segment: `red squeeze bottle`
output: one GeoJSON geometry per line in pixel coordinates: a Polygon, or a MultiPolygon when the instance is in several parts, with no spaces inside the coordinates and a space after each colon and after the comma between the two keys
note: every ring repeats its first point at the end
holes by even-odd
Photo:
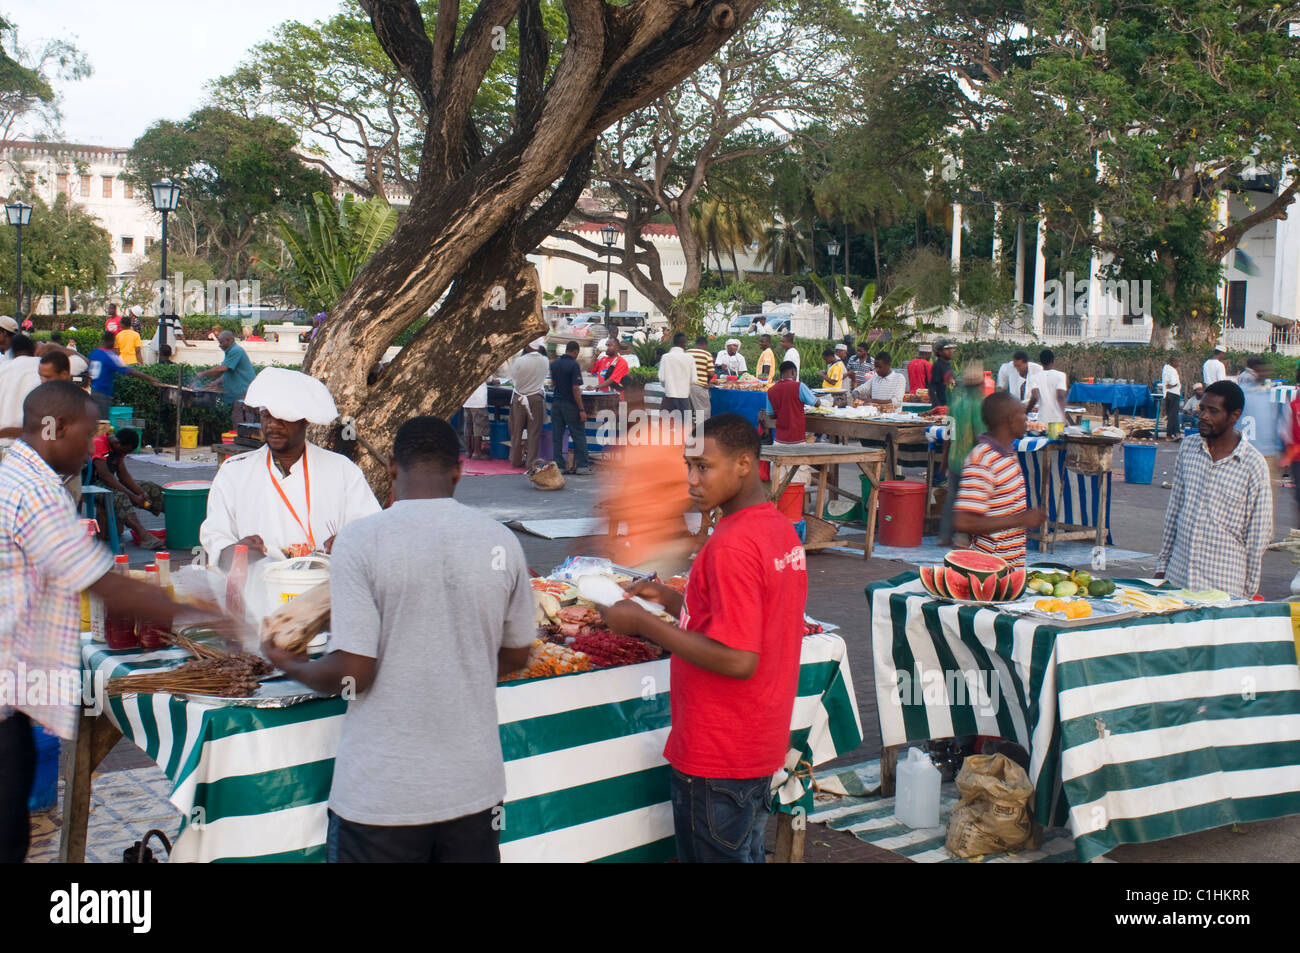
{"type": "Polygon", "coordinates": [[[244,589],[247,578],[248,568],[248,550],[246,545],[238,544],[235,548],[230,572],[227,579],[226,602],[227,612],[237,620],[243,620],[245,613],[244,589]]]}
{"type": "MultiPolygon", "coordinates": [[[[133,617],[127,617],[109,612],[106,617],[105,626],[105,640],[109,650],[133,649],[139,646],[136,636],[136,625],[133,617]]],[[[113,572],[126,577],[129,571],[127,555],[116,555],[114,559],[113,572]]]]}
{"type": "MultiPolygon", "coordinates": [[[[151,651],[162,648],[164,644],[163,637],[170,632],[168,625],[140,620],[137,630],[137,637],[141,648],[151,651]]],[[[146,569],[149,584],[156,585],[161,585],[160,578],[157,565],[150,564],[146,569]]]]}

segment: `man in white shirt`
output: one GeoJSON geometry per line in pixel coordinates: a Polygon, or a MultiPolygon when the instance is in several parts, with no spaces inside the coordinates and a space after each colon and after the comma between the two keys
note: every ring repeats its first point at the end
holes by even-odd
{"type": "Polygon", "coordinates": [[[21,436],[23,421],[23,403],[28,394],[42,383],[39,371],[40,359],[35,356],[35,344],[29,337],[20,333],[11,337],[12,359],[0,367],[0,446],[7,447],[12,445],[15,438],[21,436]]]}
{"type": "Polygon", "coordinates": [[[1204,362],[1203,369],[1203,382],[1207,386],[1227,378],[1227,371],[1222,359],[1227,353],[1222,346],[1216,346],[1211,357],[1204,362]]]}
{"type": "Polygon", "coordinates": [[[1013,355],[1012,360],[1000,366],[997,377],[996,389],[1008,391],[1023,402],[1027,402],[1029,396],[1027,385],[1028,380],[1043,370],[1040,364],[1029,361],[1027,352],[1018,349],[1013,355]]]}
{"type": "Polygon", "coordinates": [[[1037,407],[1039,411],[1038,420],[1043,423],[1065,423],[1064,410],[1067,399],[1068,380],[1064,372],[1053,369],[1054,355],[1052,351],[1044,349],[1040,354],[1040,361],[1044,370],[1028,379],[1027,388],[1031,395],[1025,412],[1030,413],[1037,407]]]}
{"type": "Polygon", "coordinates": [[[510,461],[511,467],[520,468],[524,467],[524,432],[527,431],[527,464],[531,466],[538,462],[540,439],[545,420],[544,384],[549,372],[545,338],[539,338],[523,349],[523,353],[510,364],[510,376],[515,387],[510,406],[509,425],[511,443],[510,461]]]}
{"type": "Polygon", "coordinates": [[[793,333],[787,332],[782,337],[781,341],[786,350],[782,359],[782,363],[789,361],[796,365],[796,378],[797,380],[801,372],[801,365],[799,352],[795,346],[795,341],[793,333]]]}
{"type": "Polygon", "coordinates": [[[488,382],[484,381],[466,400],[462,407],[464,422],[466,453],[470,459],[490,459],[490,450],[484,451],[485,442],[490,440],[490,426],[488,408],[488,382]]]}
{"type": "Polygon", "coordinates": [[[658,377],[664,389],[664,396],[661,406],[662,411],[689,412],[692,408],[690,397],[692,383],[696,382],[696,365],[694,360],[686,351],[687,335],[680,332],[673,337],[673,346],[660,360],[658,367],[658,377]]]}
{"type": "Polygon", "coordinates": [[[1161,385],[1164,402],[1164,409],[1167,419],[1167,440],[1172,441],[1178,440],[1181,435],[1180,419],[1181,395],[1181,379],[1178,371],[1179,357],[1170,357],[1162,368],[1161,385]]]}
{"type": "Polygon", "coordinates": [[[876,356],[874,364],[874,375],[863,384],[852,391],[853,399],[889,410],[896,410],[900,408],[907,391],[907,378],[902,373],[892,370],[890,354],[883,351],[876,356]]]}
{"type": "Polygon", "coordinates": [[[717,352],[714,362],[720,376],[738,376],[747,372],[747,366],[744,356],[739,353],[740,341],[732,337],[726,341],[724,350],[717,352]]]}
{"type": "Polygon", "coordinates": [[[206,518],[200,528],[200,539],[209,561],[228,568],[236,543],[248,546],[250,559],[269,554],[276,557],[287,556],[290,548],[331,551],[335,535],[347,524],[381,510],[359,467],[346,457],[306,442],[307,424],[332,424],[338,410],[323,383],[302,373],[283,368],[265,368],[246,391],[245,404],[259,408],[264,446],[260,449],[228,458],[216,472],[208,498],[206,518]]]}
{"type": "Polygon", "coordinates": [[[10,353],[11,341],[12,336],[19,333],[19,324],[12,316],[4,315],[0,317],[0,367],[4,366],[13,357],[10,353]]]}

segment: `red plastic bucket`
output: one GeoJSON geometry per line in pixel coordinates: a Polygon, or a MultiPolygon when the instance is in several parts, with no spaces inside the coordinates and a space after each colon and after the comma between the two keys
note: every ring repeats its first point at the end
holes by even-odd
{"type": "Polygon", "coordinates": [[[927,487],[923,483],[908,481],[886,481],[879,484],[878,501],[878,540],[881,545],[907,548],[921,545],[927,487]]]}
{"type": "Polygon", "coordinates": [[[803,513],[805,484],[791,483],[782,494],[777,504],[778,510],[793,522],[799,522],[804,518],[803,513]]]}

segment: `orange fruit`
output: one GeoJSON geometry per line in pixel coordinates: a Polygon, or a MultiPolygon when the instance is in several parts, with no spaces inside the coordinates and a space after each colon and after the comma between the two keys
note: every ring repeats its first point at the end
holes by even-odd
{"type": "Polygon", "coordinates": [[[1075,619],[1086,618],[1091,615],[1093,610],[1090,604],[1081,600],[1069,602],[1065,609],[1067,619],[1075,619]]]}

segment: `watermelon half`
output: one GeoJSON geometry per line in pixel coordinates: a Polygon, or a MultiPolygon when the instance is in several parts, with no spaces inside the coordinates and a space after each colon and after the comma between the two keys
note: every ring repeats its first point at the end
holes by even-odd
{"type": "Polygon", "coordinates": [[[1001,558],[991,554],[972,550],[954,550],[945,555],[945,566],[969,575],[973,583],[976,579],[981,583],[988,578],[1004,575],[1010,571],[1010,566],[1001,558]]]}
{"type": "Polygon", "coordinates": [[[920,580],[924,588],[933,595],[937,594],[934,581],[934,569],[931,567],[919,567],[920,580]]]}
{"type": "MultiPolygon", "coordinates": [[[[942,572],[943,583],[951,598],[963,600],[970,600],[974,598],[972,594],[972,581],[970,576],[958,570],[951,568],[944,568],[942,572]]],[[[936,579],[940,578],[940,573],[936,571],[936,579]]]]}
{"type": "Polygon", "coordinates": [[[998,575],[989,575],[982,580],[976,578],[973,573],[968,576],[972,593],[975,600],[983,602],[992,602],[997,598],[1001,580],[998,575]]]}
{"type": "Polygon", "coordinates": [[[1004,578],[1006,588],[1001,598],[1008,601],[1017,599],[1023,594],[1026,582],[1026,570],[1022,567],[1012,569],[1004,578]]]}

